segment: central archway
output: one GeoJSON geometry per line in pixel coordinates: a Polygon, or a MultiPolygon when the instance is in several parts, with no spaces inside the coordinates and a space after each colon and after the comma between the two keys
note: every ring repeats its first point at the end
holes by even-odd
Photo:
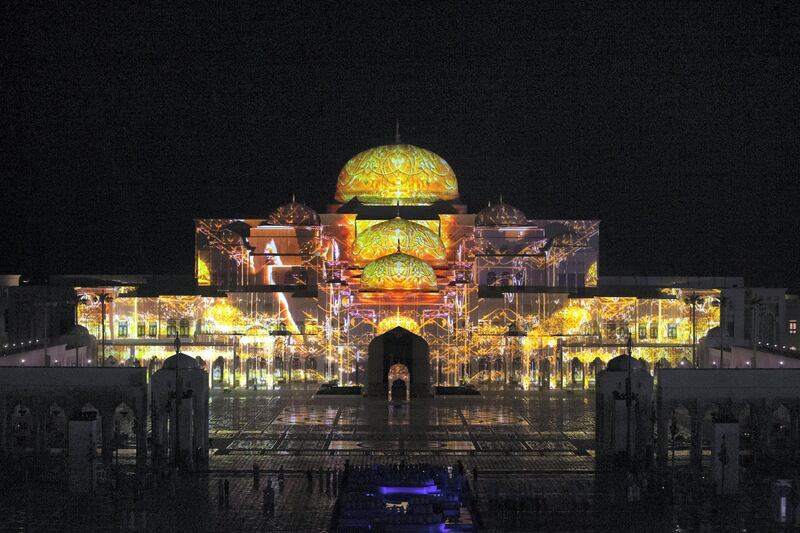
{"type": "Polygon", "coordinates": [[[429,350],[427,342],[421,337],[401,327],[396,327],[375,338],[369,343],[367,365],[367,395],[374,397],[386,397],[389,389],[389,372],[391,367],[396,364],[406,365],[409,376],[409,393],[411,397],[422,397],[430,395],[430,373],[429,350]]]}
{"type": "Polygon", "coordinates": [[[390,367],[388,375],[388,392],[390,401],[408,401],[410,398],[410,376],[408,368],[403,363],[395,363],[390,367]]]}

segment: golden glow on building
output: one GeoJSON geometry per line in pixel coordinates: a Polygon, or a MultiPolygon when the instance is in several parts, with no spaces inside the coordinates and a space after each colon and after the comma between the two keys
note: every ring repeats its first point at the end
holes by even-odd
{"type": "Polygon", "coordinates": [[[408,316],[399,314],[394,315],[391,315],[381,320],[378,324],[376,334],[380,335],[397,327],[401,327],[419,336],[421,329],[420,327],[414,319],[408,316]]]}
{"type": "Polygon", "coordinates": [[[209,269],[207,265],[203,260],[198,258],[197,263],[197,282],[199,286],[207,286],[211,285],[211,277],[209,269]]]}
{"type": "Polygon", "coordinates": [[[397,249],[398,244],[405,253],[426,261],[439,262],[445,260],[445,248],[443,242],[436,233],[421,225],[396,216],[395,218],[371,226],[358,235],[353,246],[353,254],[356,261],[366,263],[392,253],[397,249]]]}
{"type": "Polygon", "coordinates": [[[357,198],[368,206],[334,204],[323,216],[296,201],[279,208],[263,219],[203,219],[195,221],[197,295],[138,297],[138,286],[79,287],[78,321],[99,339],[105,334],[107,356],[121,363],[155,364],[168,355],[175,335],[182,337],[184,352],[203,361],[216,387],[237,384],[268,386],[291,380],[338,379],[341,384],[355,382],[357,364],[363,371],[369,344],[378,335],[399,326],[422,337],[429,344],[433,383],[456,384],[465,381],[496,381],[523,386],[589,386],[603,364],[626,349],[628,334],[632,335],[634,355],[650,364],[677,366],[692,358],[694,333],[700,342],[719,321],[719,291],[650,287],[644,291],[598,286],[599,220],[528,220],[524,213],[509,206],[485,210],[480,218],[434,202],[458,199],[458,186],[452,169],[436,154],[408,145],[381,146],[358,154],[341,170],[335,198],[341,203],[357,198]],[[686,296],[701,295],[693,313],[686,296]],[[395,217],[398,201],[402,212],[414,221],[395,217]],[[104,306],[100,294],[111,296],[104,306]]]}
{"type": "Polygon", "coordinates": [[[441,200],[447,201],[458,199],[459,195],[457,179],[452,169],[445,160],[436,154],[425,149],[406,144],[391,144],[377,147],[361,152],[348,161],[340,172],[337,184],[335,199],[340,202],[347,202],[355,198],[366,204],[382,204],[425,205],[441,200]]]}
{"type": "Polygon", "coordinates": [[[360,290],[365,291],[437,291],[437,285],[436,274],[430,265],[417,258],[399,251],[375,260],[368,264],[363,270],[360,283],[360,290]]]}

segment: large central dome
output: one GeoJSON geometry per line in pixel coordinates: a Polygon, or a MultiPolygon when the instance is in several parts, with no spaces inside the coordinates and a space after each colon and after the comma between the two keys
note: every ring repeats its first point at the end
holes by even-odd
{"type": "Polygon", "coordinates": [[[441,200],[447,201],[458,199],[458,184],[453,170],[443,158],[428,150],[407,144],[392,144],[375,147],[358,154],[348,161],[339,174],[335,198],[339,202],[347,202],[355,198],[366,204],[393,205],[399,203],[405,205],[425,205],[441,200]]]}

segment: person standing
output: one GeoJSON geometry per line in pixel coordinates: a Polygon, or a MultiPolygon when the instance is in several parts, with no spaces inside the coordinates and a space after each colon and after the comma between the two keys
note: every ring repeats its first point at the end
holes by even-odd
{"type": "Polygon", "coordinates": [[[257,490],[260,486],[260,468],[257,462],[254,461],[253,466],[253,484],[255,489],[257,490]]]}
{"type": "Polygon", "coordinates": [[[217,483],[218,497],[218,506],[221,510],[224,504],[224,495],[223,480],[219,479],[217,483]]]}
{"type": "Polygon", "coordinates": [[[224,498],[225,506],[226,508],[230,506],[230,489],[229,480],[225,478],[224,483],[224,498]]]}
{"type": "Polygon", "coordinates": [[[309,492],[313,492],[313,473],[311,469],[312,468],[307,468],[306,473],[307,487],[309,492]]]}

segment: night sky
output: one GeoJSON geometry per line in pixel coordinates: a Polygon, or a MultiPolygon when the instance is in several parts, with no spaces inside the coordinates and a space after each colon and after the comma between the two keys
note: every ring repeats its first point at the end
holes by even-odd
{"type": "Polygon", "coordinates": [[[192,273],[194,217],[263,217],[292,195],[322,211],[333,197],[338,170],[355,152],[392,141],[395,119],[399,117],[403,140],[435,151],[449,162],[458,176],[462,199],[473,212],[501,194],[532,218],[601,218],[601,274],[678,275],[743,275],[751,285],[800,287],[800,10],[795,3],[725,2],[720,5],[675,2],[610,8],[607,2],[498,5],[471,3],[445,8],[437,2],[352,4],[289,2],[248,11],[213,10],[191,3],[181,9],[116,5],[114,9],[63,2],[35,9],[26,2],[6,2],[1,9],[3,127],[0,271],[23,273],[192,273]]]}

